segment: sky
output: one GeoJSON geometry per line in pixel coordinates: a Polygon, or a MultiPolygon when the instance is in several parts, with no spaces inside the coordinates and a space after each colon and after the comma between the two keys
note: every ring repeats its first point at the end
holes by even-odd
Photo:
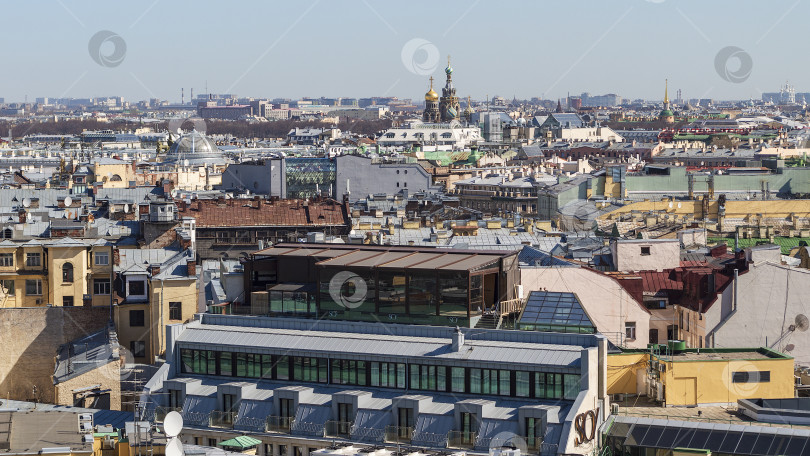
{"type": "Polygon", "coordinates": [[[3,3],[3,44],[0,48],[0,97],[9,102],[40,97],[75,97],[122,96],[130,102],[154,97],[179,103],[182,87],[187,101],[192,87],[195,94],[210,92],[269,98],[394,96],[421,100],[433,74],[437,86],[444,86],[444,67],[450,54],[458,96],[481,100],[488,96],[554,99],[587,91],[593,95],[615,93],[626,98],[663,99],[664,81],[668,78],[671,99],[680,88],[684,98],[742,99],[759,98],[762,92],[774,92],[789,79],[799,92],[810,91],[807,24],[810,2],[789,1],[665,0],[519,1],[501,0],[384,1],[378,0],[213,1],[169,0],[118,1],[76,0],[41,0],[3,3]]]}

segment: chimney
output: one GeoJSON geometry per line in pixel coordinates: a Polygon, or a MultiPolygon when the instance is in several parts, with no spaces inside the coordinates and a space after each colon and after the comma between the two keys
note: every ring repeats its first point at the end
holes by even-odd
{"type": "Polygon", "coordinates": [[[18,214],[20,223],[25,223],[27,219],[27,212],[24,210],[20,210],[18,214]]]}
{"type": "Polygon", "coordinates": [[[118,266],[116,265],[120,265],[120,252],[118,248],[114,247],[112,250],[113,261],[113,265],[118,266]]]}
{"type": "Polygon", "coordinates": [[[187,266],[188,276],[191,277],[196,277],[196,263],[194,259],[188,259],[187,262],[187,266]]]}
{"type": "Polygon", "coordinates": [[[160,273],[160,265],[150,265],[149,267],[149,271],[150,275],[154,276],[160,273]]]}
{"type": "Polygon", "coordinates": [[[452,352],[459,352],[464,343],[464,335],[461,331],[458,325],[453,331],[451,336],[452,342],[452,352]]]}

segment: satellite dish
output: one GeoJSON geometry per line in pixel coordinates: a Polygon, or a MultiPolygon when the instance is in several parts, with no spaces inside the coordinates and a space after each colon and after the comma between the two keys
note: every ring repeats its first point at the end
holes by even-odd
{"type": "Polygon", "coordinates": [[[22,206],[26,208],[30,207],[31,203],[31,202],[30,198],[24,198],[22,204],[24,205],[22,206]]]}
{"type": "Polygon", "coordinates": [[[64,202],[65,207],[68,207],[72,205],[72,198],[68,196],[69,197],[65,197],[64,202]]]}
{"type": "Polygon", "coordinates": [[[189,161],[188,159],[184,159],[184,161],[183,162],[185,167],[188,167],[189,165],[189,161]]]}
{"type": "Polygon", "coordinates": [[[789,344],[785,346],[784,350],[787,354],[795,349],[795,345],[793,344],[789,344]]]}
{"type": "Polygon", "coordinates": [[[127,213],[129,212],[130,208],[129,204],[125,204],[123,210],[124,208],[124,212],[127,213]]]}
{"type": "Polygon", "coordinates": [[[167,414],[164,419],[164,431],[168,437],[176,437],[182,431],[183,427],[183,419],[181,414],[175,411],[172,411],[167,414]]]}
{"type": "Polygon", "coordinates": [[[803,314],[798,314],[795,318],[795,330],[802,332],[807,331],[810,326],[810,319],[803,314]]]}
{"type": "Polygon", "coordinates": [[[183,445],[179,438],[173,437],[167,444],[165,450],[165,456],[184,456],[183,445]]]}
{"type": "Polygon", "coordinates": [[[669,202],[668,206],[670,209],[673,208],[673,203],[671,202],[669,202]]]}
{"type": "Polygon", "coordinates": [[[679,202],[677,205],[678,208],[680,209],[682,206],[683,205],[679,202]]]}

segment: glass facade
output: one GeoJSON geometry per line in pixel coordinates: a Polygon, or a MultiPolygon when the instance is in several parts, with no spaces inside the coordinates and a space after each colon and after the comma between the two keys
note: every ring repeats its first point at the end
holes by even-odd
{"type": "Polygon", "coordinates": [[[356,320],[418,322],[424,324],[465,324],[470,317],[481,316],[484,306],[484,274],[464,271],[438,271],[332,268],[326,267],[319,270],[318,298],[319,315],[323,317],[356,320]]]}
{"type": "Polygon", "coordinates": [[[304,157],[290,157],[285,159],[287,193],[287,197],[291,199],[303,199],[312,197],[319,193],[325,192],[330,195],[333,195],[333,189],[336,179],[336,165],[335,161],[328,158],[304,157]]]}
{"type": "Polygon", "coordinates": [[[579,374],[520,371],[504,369],[487,369],[425,364],[413,364],[345,359],[333,359],[299,356],[287,356],[190,349],[180,348],[182,373],[231,377],[258,378],[339,385],[371,386],[405,390],[449,392],[544,399],[559,399],[574,400],[581,389],[579,374]]]}

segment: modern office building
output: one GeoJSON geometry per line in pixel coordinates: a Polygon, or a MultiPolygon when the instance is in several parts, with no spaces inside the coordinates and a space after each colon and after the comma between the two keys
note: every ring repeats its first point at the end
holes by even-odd
{"type": "Polygon", "coordinates": [[[245,264],[245,305],[234,312],[268,316],[294,316],[310,318],[473,327],[483,319],[491,319],[499,312],[507,312],[498,304],[516,298],[518,275],[517,250],[495,251],[455,249],[450,250],[426,247],[325,244],[281,244],[253,253],[245,264]]]}
{"type": "Polygon", "coordinates": [[[159,421],[171,410],[181,410],[186,428],[180,436],[187,443],[212,445],[243,434],[260,440],[259,453],[264,456],[305,456],[337,442],[422,448],[422,452],[455,449],[477,454],[512,444],[531,454],[592,454],[597,441],[581,438],[574,423],[586,414],[598,424],[603,420],[609,405],[605,390],[607,341],[600,335],[543,333],[530,331],[479,330],[427,326],[226,315],[200,314],[195,322],[172,326],[167,333],[171,347],[166,364],[149,383],[142,399],[144,418],[159,421]]]}

